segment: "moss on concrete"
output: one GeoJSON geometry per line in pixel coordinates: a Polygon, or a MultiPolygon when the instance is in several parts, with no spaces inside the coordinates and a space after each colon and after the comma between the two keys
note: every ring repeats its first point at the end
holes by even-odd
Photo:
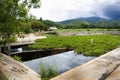
{"type": "Polygon", "coordinates": [[[2,54],[0,52],[0,57],[2,57],[2,54]]]}
{"type": "Polygon", "coordinates": [[[8,80],[4,74],[0,72],[0,80],[8,80]]]}

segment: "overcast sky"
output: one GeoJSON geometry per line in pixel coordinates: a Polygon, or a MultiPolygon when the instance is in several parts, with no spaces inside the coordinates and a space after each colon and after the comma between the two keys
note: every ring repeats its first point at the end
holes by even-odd
{"type": "Polygon", "coordinates": [[[47,19],[55,21],[60,21],[70,19],[81,17],[89,17],[96,16],[106,18],[115,18],[120,17],[120,0],[41,0],[41,8],[39,9],[33,9],[29,12],[34,15],[38,18],[42,17],[43,19],[47,19]]]}

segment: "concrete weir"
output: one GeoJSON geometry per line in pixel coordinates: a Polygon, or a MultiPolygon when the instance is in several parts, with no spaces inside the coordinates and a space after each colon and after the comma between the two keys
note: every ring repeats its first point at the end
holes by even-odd
{"type": "Polygon", "coordinates": [[[39,75],[35,72],[26,66],[22,63],[15,60],[10,57],[5,55],[1,53],[0,54],[0,80],[41,80],[40,77],[40,75],[39,75]]]}
{"type": "Polygon", "coordinates": [[[50,80],[120,80],[120,48],[118,48],[114,50],[105,54],[106,55],[103,55],[91,61],[77,67],[62,74],[50,80]]]}

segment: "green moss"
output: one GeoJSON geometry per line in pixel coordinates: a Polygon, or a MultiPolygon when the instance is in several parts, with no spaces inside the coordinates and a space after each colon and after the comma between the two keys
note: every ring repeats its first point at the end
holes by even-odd
{"type": "Polygon", "coordinates": [[[0,80],[8,80],[3,73],[0,72],[0,80]]]}

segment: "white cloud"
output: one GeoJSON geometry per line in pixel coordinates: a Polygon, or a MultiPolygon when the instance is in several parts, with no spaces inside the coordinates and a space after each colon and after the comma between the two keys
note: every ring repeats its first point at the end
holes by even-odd
{"type": "Polygon", "coordinates": [[[59,21],[73,18],[82,17],[96,16],[105,17],[103,13],[102,12],[103,8],[107,6],[108,5],[116,4],[116,1],[118,4],[119,0],[41,0],[42,4],[40,9],[33,9],[29,12],[35,15],[39,18],[42,17],[44,19],[49,19],[55,21],[59,21]]]}

